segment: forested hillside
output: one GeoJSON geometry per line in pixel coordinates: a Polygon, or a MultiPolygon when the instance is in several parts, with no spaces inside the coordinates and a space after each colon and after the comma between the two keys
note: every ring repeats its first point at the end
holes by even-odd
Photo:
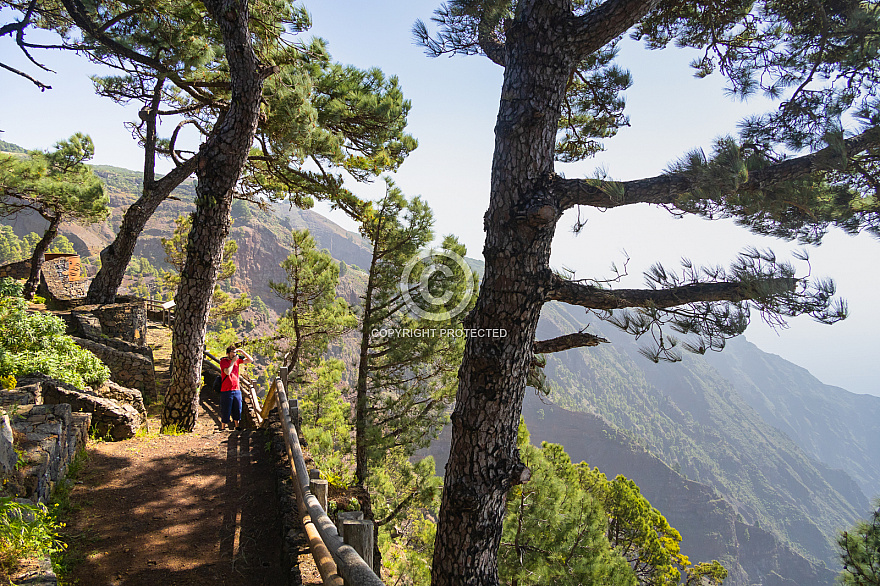
{"type": "MultiPolygon", "coordinates": [[[[682,363],[654,365],[638,353],[638,342],[578,310],[553,304],[544,309],[537,338],[544,339],[583,328],[609,339],[612,343],[552,355],[545,369],[551,391],[546,405],[531,396],[524,409],[534,440],[562,443],[575,461],[584,460],[611,475],[622,473],[634,478],[648,497],[683,534],[685,547],[702,559],[717,557],[731,566],[730,585],[768,584],[831,584],[838,567],[833,537],[868,511],[868,497],[880,493],[878,417],[880,413],[880,398],[856,395],[818,383],[808,372],[741,340],[734,340],[724,352],[703,357],[686,355],[682,363]]],[[[268,282],[284,280],[279,264],[287,255],[290,229],[308,227],[320,246],[351,268],[342,271],[341,295],[356,303],[362,284],[355,266],[368,266],[369,250],[360,236],[345,231],[314,212],[279,206],[269,210],[237,200],[232,209],[234,221],[231,237],[238,242],[237,272],[228,287],[260,300],[239,325],[248,336],[264,331],[286,307],[268,288],[268,282]]],[[[127,283],[137,293],[159,294],[156,277],[144,267],[165,268],[161,237],[170,237],[176,218],[192,209],[193,187],[186,183],[161,205],[148,224],[135,253],[139,270],[131,270],[127,283]]],[[[95,167],[106,184],[113,211],[110,221],[86,228],[66,224],[61,231],[84,259],[94,258],[109,241],[139,187],[138,173],[111,167],[95,167]]],[[[40,223],[33,217],[4,220],[21,234],[40,229],[40,223]]],[[[439,473],[443,470],[442,446],[436,445],[439,473]]]]}

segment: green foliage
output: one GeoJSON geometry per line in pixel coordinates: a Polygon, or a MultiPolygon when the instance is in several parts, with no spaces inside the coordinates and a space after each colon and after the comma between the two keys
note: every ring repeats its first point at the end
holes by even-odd
{"type": "Polygon", "coordinates": [[[10,153],[17,153],[26,154],[27,150],[15,144],[6,141],[0,140],[0,151],[10,153]]]}
{"type": "Polygon", "coordinates": [[[330,483],[345,488],[351,485],[353,478],[352,472],[350,406],[343,398],[339,388],[344,374],[344,365],[341,361],[333,359],[320,359],[311,376],[311,381],[302,385],[299,390],[302,419],[302,432],[308,444],[310,453],[316,466],[330,483]]]}
{"type": "Polygon", "coordinates": [[[681,536],[645,498],[632,480],[619,476],[610,481],[597,469],[592,469],[585,463],[573,464],[561,445],[544,442],[540,449],[531,445],[525,424],[521,421],[518,443],[522,460],[531,470],[531,480],[510,490],[499,555],[499,574],[506,583],[537,584],[559,581],[564,584],[572,583],[623,584],[646,586],[674,586],[680,583],[684,570],[687,584],[700,585],[704,576],[710,584],[721,585],[728,572],[716,561],[693,565],[680,551],[681,536]]]}
{"type": "MultiPolygon", "coordinates": [[[[20,239],[14,232],[11,226],[3,225],[0,229],[0,265],[16,262],[30,257],[41,237],[32,231],[20,239]]],[[[75,254],[76,252],[70,240],[63,235],[57,235],[45,252],[50,253],[58,253],[75,254]]]]}
{"type": "Polygon", "coordinates": [[[641,494],[639,488],[632,480],[619,476],[610,482],[598,469],[590,470],[588,466],[582,464],[579,469],[584,484],[592,495],[599,500],[608,519],[607,535],[610,543],[631,565],[640,583],[658,586],[672,586],[679,583],[681,576],[680,569],[690,565],[688,558],[680,553],[681,536],[666,520],[641,494]]]}
{"type": "MultiPolygon", "coordinates": [[[[150,285],[159,283],[160,273],[150,262],[147,258],[143,257],[133,256],[126,270],[126,275],[134,278],[135,282],[129,285],[129,289],[130,293],[142,298],[150,298],[154,296],[150,285]]],[[[163,294],[159,292],[159,298],[163,294]]]]}
{"type": "Polygon", "coordinates": [[[499,553],[499,578],[503,584],[595,584],[636,586],[636,577],[624,558],[612,548],[605,535],[606,521],[600,503],[580,484],[578,472],[559,445],[544,444],[541,450],[528,443],[528,433],[521,422],[519,444],[521,458],[531,471],[531,479],[525,484],[516,486],[509,491],[499,553]]]}
{"type": "Polygon", "coordinates": [[[78,133],[55,144],[55,151],[31,151],[25,159],[0,153],[0,194],[0,213],[7,215],[16,213],[25,207],[36,211],[48,219],[58,216],[81,223],[90,223],[102,220],[107,217],[109,199],[104,195],[102,182],[84,162],[94,155],[94,146],[89,136],[78,133]]]}
{"type": "Polygon", "coordinates": [[[27,313],[25,300],[20,297],[20,288],[8,279],[2,279],[0,303],[0,376],[19,376],[39,372],[81,388],[102,383],[109,378],[109,369],[92,353],[76,345],[71,337],[64,334],[65,328],[63,321],[56,316],[45,313],[27,313]]]}
{"type": "Polygon", "coordinates": [[[840,582],[846,586],[880,586],[880,498],[876,498],[873,503],[875,509],[868,521],[860,521],[851,529],[842,533],[838,540],[840,555],[844,568],[840,576],[840,582]]]}
{"type": "Polygon", "coordinates": [[[461,328],[461,321],[475,301],[476,279],[447,257],[464,257],[466,250],[452,235],[444,238],[441,251],[417,263],[411,263],[433,238],[433,215],[428,205],[418,197],[408,200],[389,179],[386,196],[366,213],[360,231],[372,245],[373,255],[362,305],[361,340],[356,418],[362,418],[366,433],[357,440],[364,443],[367,461],[380,461],[385,451],[401,447],[411,454],[428,444],[438,433],[447,420],[447,412],[457,389],[457,372],[464,346],[464,338],[447,333],[461,328]],[[402,292],[402,280],[406,270],[410,271],[407,280],[407,290],[402,292]],[[426,298],[441,301],[433,306],[423,304],[426,298]],[[450,312],[454,307],[461,310],[454,316],[450,312]],[[422,282],[422,274],[432,277],[422,282]]]}
{"type": "MultiPolygon", "coordinates": [[[[235,297],[224,291],[221,282],[230,280],[236,272],[236,266],[233,258],[238,249],[235,241],[227,239],[223,247],[221,264],[212,296],[208,320],[209,325],[217,326],[222,322],[228,322],[238,316],[250,306],[251,300],[245,292],[235,297]]],[[[172,268],[167,271],[161,270],[161,278],[166,295],[176,292],[187,255],[186,248],[193,217],[187,213],[176,218],[174,232],[171,238],[160,238],[166,255],[165,260],[172,268]]],[[[144,271],[142,262],[139,270],[144,271]]]]}
{"type": "Polygon", "coordinates": [[[371,467],[367,483],[369,487],[373,509],[379,529],[379,547],[382,554],[383,565],[389,573],[391,582],[402,584],[430,585],[430,569],[433,552],[436,513],[439,507],[442,481],[435,473],[435,463],[431,456],[414,462],[407,455],[407,450],[398,448],[388,452],[382,461],[371,467]]]}
{"type": "Polygon", "coordinates": [[[49,555],[62,551],[65,546],[58,533],[61,526],[50,511],[43,505],[36,506],[17,502],[11,497],[0,497],[0,577],[8,577],[23,559],[34,556],[49,555]]]}
{"type": "Polygon", "coordinates": [[[22,248],[22,243],[10,226],[4,225],[0,227],[0,264],[7,264],[21,260],[26,257],[26,253],[22,248]]]}
{"type": "Polygon", "coordinates": [[[292,233],[292,253],[280,264],[287,276],[287,281],[280,283],[270,281],[269,285],[276,295],[290,303],[290,307],[278,321],[276,331],[281,340],[273,349],[283,354],[283,362],[289,369],[294,380],[301,380],[306,373],[326,351],[329,342],[356,326],[357,320],[348,304],[335,294],[339,276],[339,267],[329,253],[318,250],[314,239],[307,230],[296,231],[292,233]]]}
{"type": "Polygon", "coordinates": [[[702,562],[686,569],[687,578],[685,584],[687,586],[722,586],[724,580],[727,578],[728,572],[716,559],[711,562],[702,562]]]}

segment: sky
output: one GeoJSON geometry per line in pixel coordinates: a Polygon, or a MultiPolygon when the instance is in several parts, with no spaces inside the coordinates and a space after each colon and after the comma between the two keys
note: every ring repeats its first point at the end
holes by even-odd
{"type": "MultiPolygon", "coordinates": [[[[489,178],[502,69],[483,57],[429,58],[414,44],[411,31],[415,19],[429,20],[439,1],[427,0],[368,2],[349,0],[322,0],[305,4],[313,16],[313,28],[307,34],[326,38],[334,60],[362,67],[379,67],[388,75],[398,75],[405,95],[412,103],[408,129],[419,141],[419,147],[392,177],[408,196],[421,195],[433,207],[437,235],[455,233],[468,247],[468,255],[480,259],[483,242],[482,217],[488,205],[489,178]]],[[[626,41],[618,61],[632,72],[635,84],[625,93],[630,125],[605,143],[606,151],[586,161],[558,166],[558,171],[571,178],[592,176],[600,168],[616,181],[656,176],[694,147],[709,150],[715,138],[735,132],[738,120],[773,106],[760,99],[746,102],[732,101],[724,95],[722,78],[694,79],[688,65],[693,55],[681,50],[647,51],[634,41],[626,41]]],[[[880,362],[875,357],[880,318],[873,303],[880,288],[880,240],[864,235],[853,237],[837,231],[828,234],[821,247],[807,247],[811,266],[793,260],[803,274],[834,277],[840,294],[849,302],[850,318],[830,327],[803,317],[792,319],[787,329],[772,330],[755,317],[745,337],[765,350],[809,369],[819,380],[854,392],[880,395],[880,362]]],[[[803,246],[755,236],[729,222],[675,217],[663,209],[642,205],[608,211],[580,210],[587,227],[577,236],[570,233],[577,211],[563,216],[553,247],[552,266],[574,270],[577,277],[611,277],[610,264],[621,266],[628,257],[627,276],[620,286],[635,287],[643,285],[642,272],[657,261],[674,268],[684,256],[699,264],[728,265],[747,246],[772,249],[783,259],[803,246]]],[[[43,93],[29,82],[0,69],[0,138],[28,148],[49,148],[56,141],[79,131],[90,133],[97,147],[94,162],[138,170],[143,156],[123,123],[137,118],[136,108],[123,108],[95,95],[88,75],[98,72],[79,57],[55,52],[34,55],[56,73],[42,73],[26,63],[8,38],[0,39],[2,59],[54,86],[43,93]]],[[[362,197],[377,198],[384,194],[384,182],[353,186],[362,197]]],[[[342,213],[329,216],[348,229],[356,228],[342,213]]]]}

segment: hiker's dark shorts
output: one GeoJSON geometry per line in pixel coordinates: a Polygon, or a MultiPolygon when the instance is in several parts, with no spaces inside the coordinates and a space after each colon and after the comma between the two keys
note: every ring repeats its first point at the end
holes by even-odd
{"type": "Polygon", "coordinates": [[[242,409],[242,397],[240,389],[220,393],[220,404],[221,422],[229,425],[231,416],[232,421],[240,421],[242,409]]]}

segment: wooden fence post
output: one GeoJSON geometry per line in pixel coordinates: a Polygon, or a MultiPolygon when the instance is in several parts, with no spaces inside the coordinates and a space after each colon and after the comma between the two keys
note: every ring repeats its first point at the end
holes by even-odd
{"type": "Polygon", "coordinates": [[[336,525],[338,534],[341,536],[344,534],[343,527],[344,522],[349,520],[353,521],[362,520],[363,518],[363,511],[341,511],[337,513],[337,520],[336,525]]]}
{"type": "Polygon", "coordinates": [[[286,393],[288,389],[288,367],[281,367],[280,370],[279,377],[283,384],[286,393]]]}
{"type": "Polygon", "coordinates": [[[310,492],[314,495],[325,512],[327,511],[328,499],[328,492],[329,484],[327,480],[317,479],[310,479],[310,492]]]}
{"type": "MultiPolygon", "coordinates": [[[[347,520],[343,522],[343,540],[355,550],[369,567],[373,569],[373,547],[374,529],[372,520],[347,520]]],[[[346,582],[347,586],[357,586],[353,584],[346,582]]]]}
{"type": "Polygon", "coordinates": [[[290,413],[291,421],[298,433],[302,432],[301,431],[301,418],[298,399],[289,399],[288,404],[290,413]]]}

